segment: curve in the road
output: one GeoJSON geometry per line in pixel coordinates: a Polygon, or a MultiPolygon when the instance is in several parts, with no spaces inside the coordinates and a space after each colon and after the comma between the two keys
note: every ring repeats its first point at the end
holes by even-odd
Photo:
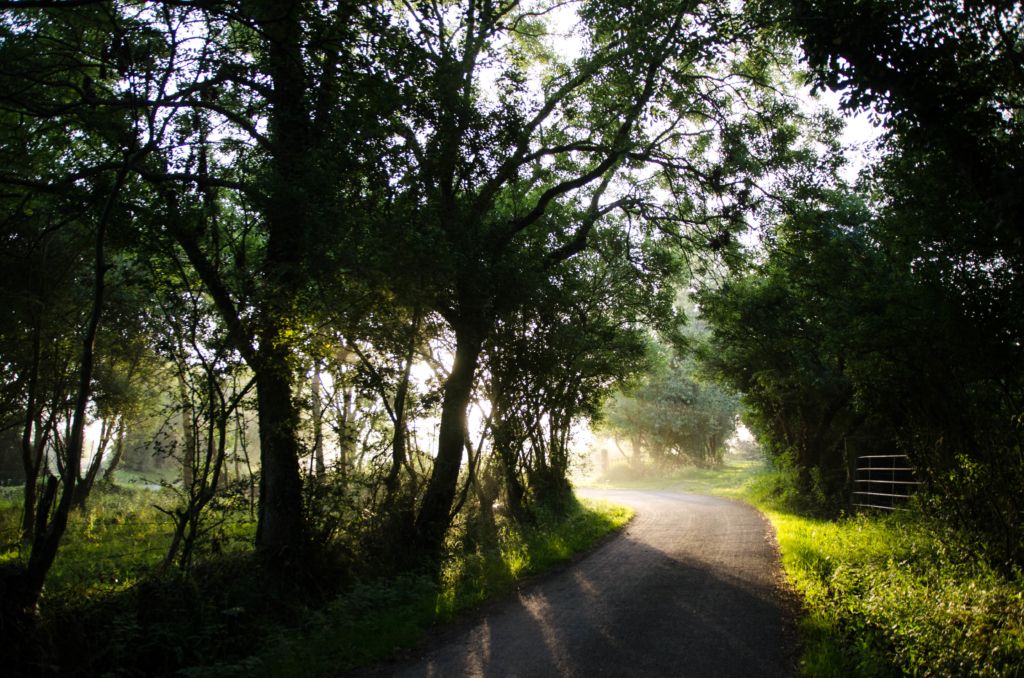
{"type": "Polygon", "coordinates": [[[371,667],[362,675],[416,677],[674,676],[683,678],[780,677],[793,674],[793,602],[781,585],[778,558],[769,524],[760,513],[746,504],[721,498],[673,492],[581,490],[582,496],[601,496],[636,508],[636,516],[623,532],[565,570],[525,586],[516,593],[467,617],[450,629],[432,635],[408,658],[371,667]]]}

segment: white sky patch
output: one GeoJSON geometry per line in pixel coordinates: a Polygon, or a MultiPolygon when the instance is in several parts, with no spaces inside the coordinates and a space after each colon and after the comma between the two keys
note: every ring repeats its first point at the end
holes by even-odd
{"type": "Polygon", "coordinates": [[[809,88],[805,90],[803,99],[807,107],[824,106],[829,110],[839,113],[846,124],[841,138],[849,163],[841,173],[844,180],[853,184],[860,171],[879,158],[875,144],[884,132],[884,128],[875,126],[871,123],[867,112],[848,113],[840,111],[841,94],[827,90],[819,92],[817,101],[811,99],[809,88]]]}

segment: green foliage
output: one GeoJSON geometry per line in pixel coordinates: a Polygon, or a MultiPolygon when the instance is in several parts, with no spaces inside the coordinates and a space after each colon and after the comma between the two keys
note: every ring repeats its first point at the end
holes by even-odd
{"type": "Polygon", "coordinates": [[[793,507],[792,483],[777,471],[764,471],[748,483],[744,497],[761,507],[774,525],[788,579],[803,598],[806,616],[800,622],[806,649],[801,665],[802,677],[972,676],[1017,677],[1024,663],[1024,582],[1019,573],[1007,575],[976,558],[969,533],[957,532],[917,511],[885,514],[863,514],[832,520],[808,517],[793,507]]]}
{"type": "Polygon", "coordinates": [[[1017,111],[1022,82],[1019,60],[1022,17],[1018,4],[911,0],[767,0],[748,5],[757,21],[792,34],[801,42],[813,85],[842,92],[847,110],[868,110],[885,129],[881,159],[863,172],[855,189],[827,190],[828,181],[799,182],[780,222],[767,229],[766,262],[731,288],[706,296],[708,304],[724,303],[720,311],[704,306],[722,332],[718,346],[729,354],[707,355],[713,371],[748,394],[751,423],[772,455],[792,454],[800,469],[818,468],[826,485],[832,468],[839,471],[839,442],[863,423],[879,438],[908,455],[937,499],[932,507],[953,523],[979,534],[978,548],[1002,566],[1024,563],[1024,516],[1019,492],[1024,483],[1021,431],[1024,384],[1021,317],[1022,217],[1024,129],[1017,111]]]}
{"type": "Polygon", "coordinates": [[[791,214],[765,237],[766,255],[747,273],[730,278],[717,288],[706,287],[697,295],[702,305],[702,317],[712,325],[711,338],[700,347],[698,354],[706,374],[741,392],[746,410],[742,418],[777,464],[794,464],[809,487],[813,468],[824,478],[826,496],[842,492],[846,483],[844,438],[866,423],[866,416],[856,408],[852,362],[872,358],[860,346],[879,339],[887,321],[896,310],[891,296],[901,288],[899,275],[862,232],[867,213],[863,203],[840,192],[822,194],[816,190],[817,198],[830,200],[829,208],[793,205],[791,214]]]}
{"type": "Polygon", "coordinates": [[[725,453],[725,441],[735,430],[739,400],[732,392],[715,384],[698,381],[691,361],[674,361],[669,367],[653,374],[627,397],[620,394],[607,403],[603,428],[616,437],[628,440],[635,456],[642,450],[654,465],[666,471],[678,466],[692,464],[704,467],[721,464],[725,453]]]}

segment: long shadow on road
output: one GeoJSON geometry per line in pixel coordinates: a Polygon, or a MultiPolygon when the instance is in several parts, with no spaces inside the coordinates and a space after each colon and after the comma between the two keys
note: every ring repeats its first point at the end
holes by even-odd
{"type": "MultiPolygon", "coordinates": [[[[361,675],[526,677],[545,676],[588,676],[773,677],[793,674],[793,632],[792,603],[780,587],[779,566],[768,523],[756,510],[742,503],[720,498],[671,492],[607,491],[608,499],[633,506],[638,514],[625,531],[564,571],[535,582],[428,638],[409,658],[373,666],[361,675]]],[[[587,496],[602,496],[604,491],[583,492],[587,496]]]]}

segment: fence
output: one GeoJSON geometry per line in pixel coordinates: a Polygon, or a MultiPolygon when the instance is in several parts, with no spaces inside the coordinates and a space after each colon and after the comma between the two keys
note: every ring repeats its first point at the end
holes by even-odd
{"type": "Polygon", "coordinates": [[[906,455],[871,455],[857,457],[853,480],[853,487],[851,503],[855,506],[888,510],[901,510],[900,505],[917,490],[921,483],[917,480],[915,470],[910,464],[906,455]]]}

